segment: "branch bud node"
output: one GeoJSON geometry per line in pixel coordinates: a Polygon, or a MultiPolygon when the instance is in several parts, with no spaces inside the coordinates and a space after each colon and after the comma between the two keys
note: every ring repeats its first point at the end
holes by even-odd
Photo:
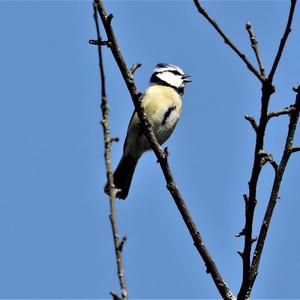
{"type": "Polygon", "coordinates": [[[106,21],[110,24],[113,18],[113,14],[109,14],[106,18],[106,21]]]}
{"type": "Polygon", "coordinates": [[[246,204],[248,204],[249,200],[248,196],[246,195],[248,194],[243,194],[243,197],[246,204]]]}
{"type": "Polygon", "coordinates": [[[251,243],[255,243],[257,241],[258,237],[255,237],[251,238],[251,243]]]}
{"type": "Polygon", "coordinates": [[[245,236],[245,228],[242,228],[244,229],[240,232],[235,234],[235,237],[238,237],[245,236]]]}
{"type": "Polygon", "coordinates": [[[243,251],[237,251],[237,253],[242,259],[243,257],[243,253],[244,255],[243,251]]]}

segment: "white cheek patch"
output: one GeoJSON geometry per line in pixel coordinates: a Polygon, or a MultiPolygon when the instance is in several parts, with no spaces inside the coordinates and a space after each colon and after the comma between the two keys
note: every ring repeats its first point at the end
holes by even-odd
{"type": "Polygon", "coordinates": [[[183,83],[182,77],[171,72],[162,72],[164,73],[159,73],[158,72],[157,77],[168,84],[177,88],[181,87],[183,83]]]}

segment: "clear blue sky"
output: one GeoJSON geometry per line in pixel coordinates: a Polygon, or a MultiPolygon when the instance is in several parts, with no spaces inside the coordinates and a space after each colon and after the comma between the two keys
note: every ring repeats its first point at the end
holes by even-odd
{"type": "MultiPolygon", "coordinates": [[[[97,49],[87,43],[89,39],[96,38],[91,1],[0,1],[1,68],[0,77],[0,124],[1,132],[0,179],[2,186],[0,193],[0,298],[107,298],[110,290],[118,290],[111,231],[108,216],[108,201],[102,190],[105,180],[99,101],[100,90],[97,49]]],[[[242,196],[247,190],[253,156],[254,132],[243,117],[246,113],[258,117],[260,100],[260,84],[197,11],[191,1],[122,1],[105,1],[107,11],[114,13],[113,25],[123,53],[128,65],[139,61],[144,65],[136,72],[136,82],[141,91],[147,87],[150,75],[157,62],[176,63],[192,76],[194,82],[186,88],[182,117],[173,135],[167,143],[170,151],[170,164],[179,187],[211,253],[230,287],[237,293],[241,279],[241,259],[235,252],[242,249],[242,240],[233,236],[244,226],[244,205],[242,196]]],[[[165,188],[163,177],[153,154],[149,152],[139,162],[128,199],[117,203],[119,228],[128,238],[124,251],[125,269],[130,298],[215,298],[219,296],[199,256],[172,200],[165,188]]],[[[299,286],[300,272],[300,200],[299,170],[300,154],[292,156],[288,166],[266,244],[253,294],[257,298],[300,298],[299,286]]],[[[237,45],[255,62],[244,26],[247,20],[251,21],[255,29],[265,66],[269,70],[282,34],[289,7],[289,1],[250,2],[246,1],[223,2],[205,1],[204,5],[237,45]]],[[[113,136],[119,136],[121,141],[113,146],[113,166],[115,167],[121,155],[123,142],[133,105],[109,50],[104,49],[113,136]]],[[[275,78],[276,94],[272,97],[271,108],[276,110],[289,105],[295,100],[291,87],[299,84],[300,17],[298,5],[296,10],[292,32],[275,78]]],[[[279,160],[287,127],[287,117],[271,121],[266,140],[266,150],[279,160]]],[[[266,165],[261,178],[258,192],[259,196],[254,229],[257,234],[270,189],[273,169],[266,165]]],[[[295,139],[300,144],[299,130],[295,139]]]]}

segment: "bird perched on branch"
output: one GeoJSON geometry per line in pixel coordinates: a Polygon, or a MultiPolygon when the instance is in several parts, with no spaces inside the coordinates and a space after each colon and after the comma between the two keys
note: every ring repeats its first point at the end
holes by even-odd
{"type": "MultiPolygon", "coordinates": [[[[150,85],[145,92],[142,98],[142,105],[146,115],[152,127],[155,137],[160,145],[166,141],[172,133],[181,114],[182,108],[182,96],[184,92],[185,83],[191,82],[190,76],[177,66],[170,64],[158,63],[150,79],[150,85]]],[[[139,117],[135,111],[131,118],[128,128],[123,150],[123,155],[113,175],[113,181],[114,185],[117,190],[116,195],[117,198],[124,199],[127,197],[135,168],[139,159],[145,151],[152,149],[147,139],[144,135],[141,127],[139,117]]],[[[109,192],[108,183],[105,187],[105,193],[109,192]]]]}

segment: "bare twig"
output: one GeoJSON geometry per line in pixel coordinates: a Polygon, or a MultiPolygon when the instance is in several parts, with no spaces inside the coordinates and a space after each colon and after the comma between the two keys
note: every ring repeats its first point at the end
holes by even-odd
{"type": "Polygon", "coordinates": [[[123,250],[123,247],[126,241],[127,241],[127,237],[125,236],[120,240],[122,241],[119,241],[118,249],[121,251],[123,250]]]}
{"type": "Polygon", "coordinates": [[[292,149],[292,153],[297,152],[299,152],[300,150],[300,146],[294,146],[292,149]]]}
{"type": "Polygon", "coordinates": [[[117,142],[119,141],[119,137],[111,137],[110,141],[112,142],[110,143],[117,142]]]}
{"type": "Polygon", "coordinates": [[[135,63],[135,65],[134,63],[130,69],[131,74],[134,74],[137,69],[141,67],[141,63],[135,63]]]}
{"type": "Polygon", "coordinates": [[[220,28],[214,19],[211,18],[199,2],[198,0],[193,0],[196,7],[199,13],[204,16],[207,20],[215,29],[221,36],[224,40],[225,43],[230,47],[231,47],[234,52],[239,56],[246,65],[251,72],[262,82],[264,81],[264,78],[258,71],[251,63],[248,59],[245,54],[240,51],[226,35],[220,28]]]}
{"type": "Polygon", "coordinates": [[[271,164],[275,171],[276,172],[278,167],[277,163],[274,160],[272,154],[269,154],[263,150],[261,150],[261,152],[260,150],[258,154],[260,157],[260,162],[261,166],[265,165],[268,161],[271,164]]]}
{"type": "Polygon", "coordinates": [[[289,34],[292,31],[291,26],[293,18],[296,2],[296,0],[291,0],[290,11],[289,9],[289,14],[286,26],[285,31],[282,38],[281,39],[278,50],[271,69],[270,73],[268,77],[270,81],[272,81],[278,65],[286,42],[289,34]]]}
{"type": "Polygon", "coordinates": [[[250,271],[250,276],[249,289],[251,289],[253,285],[256,278],[260,260],[268,230],[270,224],[274,209],[276,205],[280,188],[283,175],[289,159],[293,151],[293,145],[294,137],[299,117],[300,109],[300,85],[297,90],[297,94],[295,104],[295,110],[291,113],[288,131],[285,146],[282,157],[275,176],[272,189],[271,194],[268,205],[261,227],[256,247],[254,253],[250,271]]]}
{"type": "Polygon", "coordinates": [[[270,119],[274,117],[277,117],[283,115],[290,115],[293,110],[294,112],[295,108],[292,104],[291,106],[275,112],[272,112],[268,113],[268,119],[270,119]]]}
{"type": "Polygon", "coordinates": [[[117,222],[116,217],[116,212],[115,197],[116,191],[113,184],[113,178],[111,164],[111,144],[113,140],[116,140],[116,138],[111,138],[110,135],[109,114],[109,110],[106,93],[105,77],[102,54],[101,43],[101,38],[97,14],[96,5],[93,5],[94,11],[94,18],[96,26],[98,46],[99,63],[101,82],[101,100],[102,118],[101,122],[103,129],[105,149],[104,155],[105,157],[105,162],[109,193],[110,210],[110,214],[109,216],[111,224],[113,236],[116,259],[118,272],[118,276],[121,290],[121,298],[116,293],[110,292],[114,300],[127,300],[127,291],[124,272],[123,263],[122,252],[124,243],[127,238],[123,238],[120,242],[119,237],[117,222]]]}
{"type": "Polygon", "coordinates": [[[269,162],[273,168],[276,173],[278,169],[278,163],[277,165],[276,161],[274,161],[272,157],[269,159],[269,162]]]}
{"type": "Polygon", "coordinates": [[[132,74],[127,67],[120,50],[111,25],[111,18],[109,19],[103,5],[101,0],[95,0],[96,5],[110,43],[110,48],[114,57],[114,58],[118,65],[124,80],[130,93],[137,113],[140,119],[142,129],[150,144],[159,162],[166,180],[167,187],[171,194],[192,237],[194,244],[206,265],[208,273],[210,273],[220,293],[224,299],[235,299],[235,298],[222,277],[204,244],[201,236],[188,210],[184,200],[178,188],[177,187],[170,169],[167,158],[156,139],[139,100],[140,96],[135,85],[132,74]]]}
{"type": "Polygon", "coordinates": [[[235,237],[240,237],[245,235],[244,228],[242,231],[235,234],[235,237]]]}
{"type": "Polygon", "coordinates": [[[115,292],[111,291],[110,292],[111,297],[112,295],[113,300],[121,300],[123,299],[119,297],[115,292]]]}
{"type": "Polygon", "coordinates": [[[246,115],[244,116],[247,121],[249,121],[255,131],[257,131],[258,127],[258,126],[255,120],[252,116],[246,115]]]}
{"type": "Polygon", "coordinates": [[[260,70],[260,74],[264,77],[265,77],[265,71],[260,54],[258,48],[258,43],[256,38],[254,32],[253,28],[250,22],[247,22],[246,24],[246,28],[249,34],[250,39],[252,48],[254,51],[258,64],[260,70]]]}
{"type": "Polygon", "coordinates": [[[243,252],[238,250],[237,253],[242,259],[243,256],[243,252]]]}

